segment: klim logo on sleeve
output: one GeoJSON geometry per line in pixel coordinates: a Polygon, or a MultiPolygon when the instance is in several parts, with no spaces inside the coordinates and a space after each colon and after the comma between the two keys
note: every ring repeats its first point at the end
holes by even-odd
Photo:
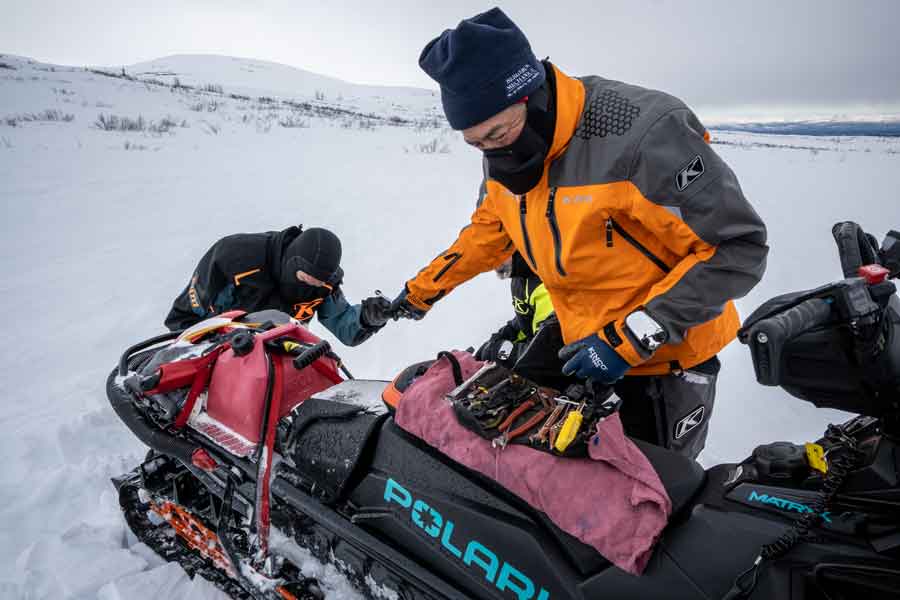
{"type": "Polygon", "coordinates": [[[676,175],[676,186],[679,191],[683,191],[691,184],[702,176],[704,172],[704,165],[701,156],[697,155],[693,160],[676,175]]]}

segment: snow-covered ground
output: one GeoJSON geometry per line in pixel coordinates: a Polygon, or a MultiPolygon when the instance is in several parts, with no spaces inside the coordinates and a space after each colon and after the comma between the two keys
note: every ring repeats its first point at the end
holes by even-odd
{"type": "MultiPolygon", "coordinates": [[[[346,105],[324,81],[278,85],[281,76],[270,75],[263,83],[245,78],[247,61],[203,63],[200,59],[155,61],[126,72],[171,83],[213,85],[213,91],[186,90],[0,56],[0,270],[0,312],[7,314],[0,365],[0,457],[0,598],[214,598],[219,594],[208,582],[188,580],[176,565],[166,565],[127,535],[109,478],[131,468],[145,452],[109,409],[102,385],[123,347],[162,331],[162,319],[203,251],[218,237],[232,232],[280,229],[294,223],[330,227],[343,239],[347,295],[358,300],[379,289],[392,296],[418,268],[452,241],[472,211],[480,175],[479,154],[433,120],[436,99],[417,91],[380,88],[344,90],[346,105]],[[140,122],[144,131],[105,131],[96,124],[101,115],[140,122]],[[390,116],[421,122],[404,126],[388,125],[390,116]],[[305,102],[334,110],[319,118],[305,102]]],[[[772,249],[767,277],[739,306],[744,315],[771,295],[824,283],[841,275],[829,229],[838,220],[855,219],[878,236],[900,225],[900,140],[832,139],[716,133],[717,148],[738,174],[745,192],[768,223],[772,249]]],[[[486,274],[442,301],[424,321],[392,323],[364,346],[341,351],[356,376],[387,379],[409,363],[433,356],[441,349],[474,346],[509,317],[508,287],[486,274]]],[[[747,349],[735,344],[723,351],[724,366],[704,464],[743,458],[758,443],[782,439],[803,441],[816,437],[827,422],[844,418],[755,384],[747,349]]],[[[341,578],[308,561],[309,574],[321,576],[332,598],[354,597],[341,578]]]]}

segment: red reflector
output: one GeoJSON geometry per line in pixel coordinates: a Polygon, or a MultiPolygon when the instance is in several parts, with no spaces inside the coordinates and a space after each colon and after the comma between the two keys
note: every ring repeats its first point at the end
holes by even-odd
{"type": "Polygon", "coordinates": [[[888,269],[880,265],[874,264],[861,266],[858,271],[858,275],[865,280],[870,285],[874,285],[882,282],[886,280],[890,272],[888,269]]]}
{"type": "Polygon", "coordinates": [[[191,454],[191,461],[193,465],[205,471],[209,472],[215,470],[218,465],[214,458],[203,448],[198,448],[191,454]]]}

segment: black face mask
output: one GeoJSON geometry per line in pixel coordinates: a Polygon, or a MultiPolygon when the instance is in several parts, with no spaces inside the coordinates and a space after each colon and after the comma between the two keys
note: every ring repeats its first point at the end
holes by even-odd
{"type": "Polygon", "coordinates": [[[535,187],[543,175],[544,163],[549,147],[545,140],[526,122],[521,133],[513,143],[505,147],[483,151],[488,164],[488,173],[490,177],[498,181],[513,193],[519,195],[524,194],[535,187]]]}
{"type": "Polygon", "coordinates": [[[282,277],[280,284],[280,294],[282,298],[292,304],[305,303],[321,298],[324,298],[331,294],[331,288],[310,285],[299,281],[296,277],[295,272],[290,272],[282,277]]]}
{"type": "Polygon", "coordinates": [[[488,164],[488,175],[502,184],[513,193],[519,195],[527,193],[539,183],[543,174],[544,165],[553,136],[555,125],[555,115],[552,93],[552,84],[549,80],[545,85],[534,92],[527,101],[527,113],[526,122],[521,133],[513,143],[505,147],[483,151],[488,164]]]}

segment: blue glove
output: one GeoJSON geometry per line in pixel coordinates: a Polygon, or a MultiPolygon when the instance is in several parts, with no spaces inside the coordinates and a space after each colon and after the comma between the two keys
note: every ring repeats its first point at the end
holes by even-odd
{"type": "Polygon", "coordinates": [[[578,341],[565,346],[559,351],[558,355],[561,360],[566,361],[562,369],[563,374],[576,376],[585,379],[593,379],[596,383],[611,384],[624,376],[630,365],[604,341],[596,333],[578,341]]]}

